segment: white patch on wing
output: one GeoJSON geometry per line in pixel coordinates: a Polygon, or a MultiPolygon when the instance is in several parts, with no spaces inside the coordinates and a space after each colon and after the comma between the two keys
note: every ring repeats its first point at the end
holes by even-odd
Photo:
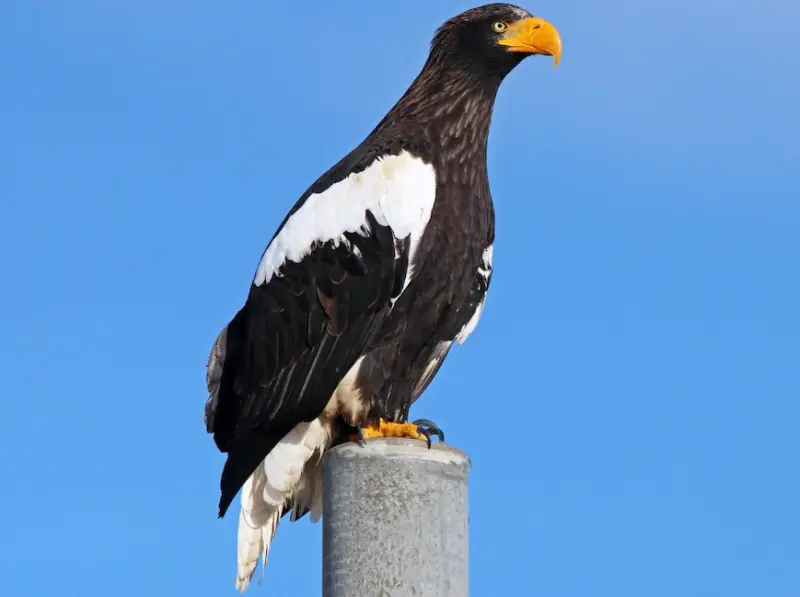
{"type": "Polygon", "coordinates": [[[262,575],[267,562],[271,543],[277,529],[284,506],[290,504],[297,511],[305,506],[299,499],[306,499],[321,512],[316,493],[317,483],[321,484],[321,472],[310,475],[308,479],[302,478],[306,471],[314,473],[329,440],[329,431],[318,418],[310,423],[300,423],[280,441],[248,479],[242,488],[237,545],[237,571],[236,588],[242,592],[247,588],[257,566],[258,560],[262,559],[262,575]]]}
{"type": "MultiPolygon", "coordinates": [[[[299,209],[291,216],[263,254],[254,279],[256,287],[269,281],[287,260],[298,262],[311,251],[316,242],[346,242],[342,235],[346,232],[369,233],[366,217],[367,209],[372,212],[379,224],[390,226],[396,238],[410,237],[412,258],[430,218],[435,198],[436,175],[432,166],[405,151],[397,155],[378,158],[364,171],[350,175],[321,193],[310,195],[299,209]]],[[[411,272],[409,270],[406,281],[408,285],[411,272]]]]}
{"type": "Polygon", "coordinates": [[[493,244],[491,244],[485,248],[482,257],[482,262],[479,270],[487,279],[492,270],[493,248],[493,244]]]}
{"type": "MultiPolygon", "coordinates": [[[[485,303],[486,295],[484,294],[479,303],[473,315],[457,335],[455,339],[459,344],[463,344],[471,333],[475,330],[482,314],[485,303]]],[[[481,264],[478,268],[478,275],[482,276],[487,286],[492,270],[493,244],[491,244],[484,250],[481,264]]]]}

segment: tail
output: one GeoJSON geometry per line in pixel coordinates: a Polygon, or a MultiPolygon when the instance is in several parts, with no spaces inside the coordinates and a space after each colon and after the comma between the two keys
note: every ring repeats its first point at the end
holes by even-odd
{"type": "Polygon", "coordinates": [[[241,593],[247,589],[254,574],[260,558],[262,562],[262,578],[268,559],[270,548],[280,520],[284,513],[292,511],[291,520],[295,520],[310,510],[312,519],[316,521],[322,513],[322,453],[328,437],[327,432],[318,421],[300,424],[277,444],[242,486],[237,545],[237,570],[236,587],[241,593]]]}
{"type": "Polygon", "coordinates": [[[242,489],[242,505],[239,516],[237,546],[237,564],[236,589],[243,593],[249,585],[260,558],[262,559],[262,577],[268,558],[270,547],[278,526],[283,510],[283,504],[278,505],[269,503],[264,499],[264,490],[267,480],[263,467],[259,467],[247,481],[242,489]]]}

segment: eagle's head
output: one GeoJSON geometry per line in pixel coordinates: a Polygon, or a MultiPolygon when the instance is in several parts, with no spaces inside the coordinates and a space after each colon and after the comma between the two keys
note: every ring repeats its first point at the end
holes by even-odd
{"type": "Polygon", "coordinates": [[[526,10],[514,5],[503,3],[493,3],[468,10],[446,21],[437,31],[431,44],[431,56],[452,68],[465,69],[475,74],[502,78],[526,57],[535,54],[552,56],[556,65],[561,57],[561,38],[556,28],[543,19],[534,16],[526,10]]]}

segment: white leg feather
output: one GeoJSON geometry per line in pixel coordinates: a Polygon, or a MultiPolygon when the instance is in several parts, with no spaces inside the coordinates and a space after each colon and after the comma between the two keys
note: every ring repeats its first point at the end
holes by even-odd
{"type": "Polygon", "coordinates": [[[321,514],[322,468],[321,455],[327,445],[329,434],[319,421],[315,420],[311,423],[300,424],[282,439],[268,455],[243,486],[242,490],[237,542],[237,571],[236,588],[242,593],[248,588],[260,558],[262,562],[262,578],[268,558],[270,547],[278,526],[284,505],[291,504],[295,513],[309,505],[312,510],[312,520],[319,519],[314,513],[321,514]]]}
{"type": "Polygon", "coordinates": [[[299,484],[293,498],[291,520],[297,520],[308,509],[310,517],[312,522],[317,522],[321,516],[322,512],[323,484],[323,464],[322,455],[315,454],[307,463],[305,467],[299,484]]]}

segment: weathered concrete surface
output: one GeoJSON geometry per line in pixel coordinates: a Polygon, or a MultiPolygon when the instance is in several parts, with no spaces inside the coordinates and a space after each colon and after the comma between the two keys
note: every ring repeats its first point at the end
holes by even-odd
{"type": "Polygon", "coordinates": [[[468,525],[467,480],[470,464],[464,452],[434,443],[430,451],[424,442],[393,438],[369,440],[364,447],[354,443],[342,444],[327,454],[324,466],[323,560],[323,597],[468,597],[468,525]]]}

